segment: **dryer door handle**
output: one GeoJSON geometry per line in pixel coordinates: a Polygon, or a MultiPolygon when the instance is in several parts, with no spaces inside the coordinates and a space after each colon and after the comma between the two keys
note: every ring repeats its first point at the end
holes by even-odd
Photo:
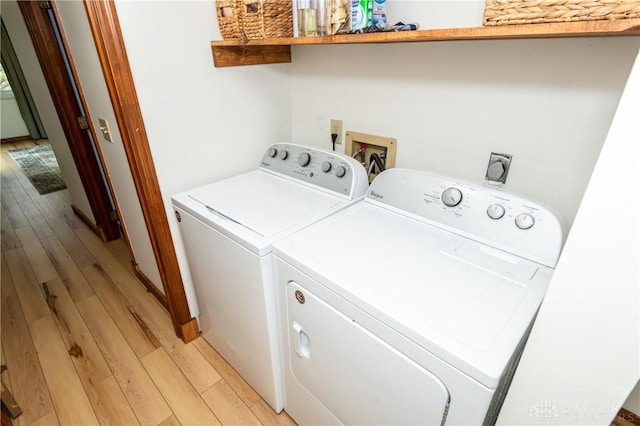
{"type": "Polygon", "coordinates": [[[302,358],[310,359],[311,342],[309,337],[303,330],[302,326],[296,322],[293,322],[292,327],[294,332],[293,335],[293,349],[296,354],[302,358]]]}

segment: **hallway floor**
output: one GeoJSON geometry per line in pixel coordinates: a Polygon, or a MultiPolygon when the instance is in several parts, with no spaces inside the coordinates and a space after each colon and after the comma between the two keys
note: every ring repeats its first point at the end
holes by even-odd
{"type": "Polygon", "coordinates": [[[134,424],[191,425],[231,424],[236,425],[296,425],[284,412],[278,416],[202,337],[186,345],[175,336],[169,314],[135,277],[125,242],[121,240],[105,244],[73,214],[67,190],[40,196],[6,152],[11,149],[32,146],[33,142],[2,144],[1,229],[2,240],[1,279],[1,330],[2,364],[8,367],[2,374],[2,381],[11,391],[24,412],[13,424],[112,425],[134,424]]]}

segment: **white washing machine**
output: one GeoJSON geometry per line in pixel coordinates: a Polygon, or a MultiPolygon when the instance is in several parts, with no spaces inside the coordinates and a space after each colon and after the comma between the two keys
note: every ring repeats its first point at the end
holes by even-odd
{"type": "Polygon", "coordinates": [[[544,296],[561,249],[562,227],[556,216],[543,206],[515,195],[427,173],[392,168],[377,176],[363,201],[274,244],[285,379],[285,410],[298,424],[372,424],[474,425],[494,423],[535,314],[544,296]]]}
{"type": "Polygon", "coordinates": [[[176,195],[172,198],[193,280],[200,313],[199,321],[203,336],[278,413],[283,407],[282,377],[276,310],[272,247],[274,241],[336,212],[362,199],[368,187],[366,172],[358,162],[341,154],[293,144],[279,143],[268,147],[262,158],[258,169],[176,195]]]}

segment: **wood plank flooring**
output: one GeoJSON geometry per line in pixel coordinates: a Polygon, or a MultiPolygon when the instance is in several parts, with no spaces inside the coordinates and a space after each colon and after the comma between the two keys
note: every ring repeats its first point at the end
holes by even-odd
{"type": "Polygon", "coordinates": [[[32,140],[1,145],[1,289],[1,362],[8,367],[1,379],[20,405],[24,413],[13,422],[18,425],[219,425],[296,425],[285,413],[276,414],[209,344],[200,337],[187,345],[175,336],[169,315],[136,278],[127,256],[126,244],[121,240],[105,244],[73,214],[67,190],[40,196],[6,152],[11,149],[36,145],[32,140]]]}

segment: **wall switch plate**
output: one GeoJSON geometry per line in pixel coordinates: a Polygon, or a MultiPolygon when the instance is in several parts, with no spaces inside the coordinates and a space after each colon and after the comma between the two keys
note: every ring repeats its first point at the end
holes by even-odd
{"type": "Polygon", "coordinates": [[[335,119],[331,119],[330,124],[330,136],[331,138],[333,134],[337,134],[337,137],[335,141],[335,144],[342,144],[342,121],[340,120],[335,119]]]}
{"type": "Polygon", "coordinates": [[[107,121],[103,118],[98,118],[100,129],[104,139],[109,142],[113,143],[107,121]]]}
{"type": "Polygon", "coordinates": [[[498,153],[491,152],[489,162],[488,164],[485,179],[491,182],[506,183],[506,181],[509,170],[512,157],[510,154],[498,153]]]}

